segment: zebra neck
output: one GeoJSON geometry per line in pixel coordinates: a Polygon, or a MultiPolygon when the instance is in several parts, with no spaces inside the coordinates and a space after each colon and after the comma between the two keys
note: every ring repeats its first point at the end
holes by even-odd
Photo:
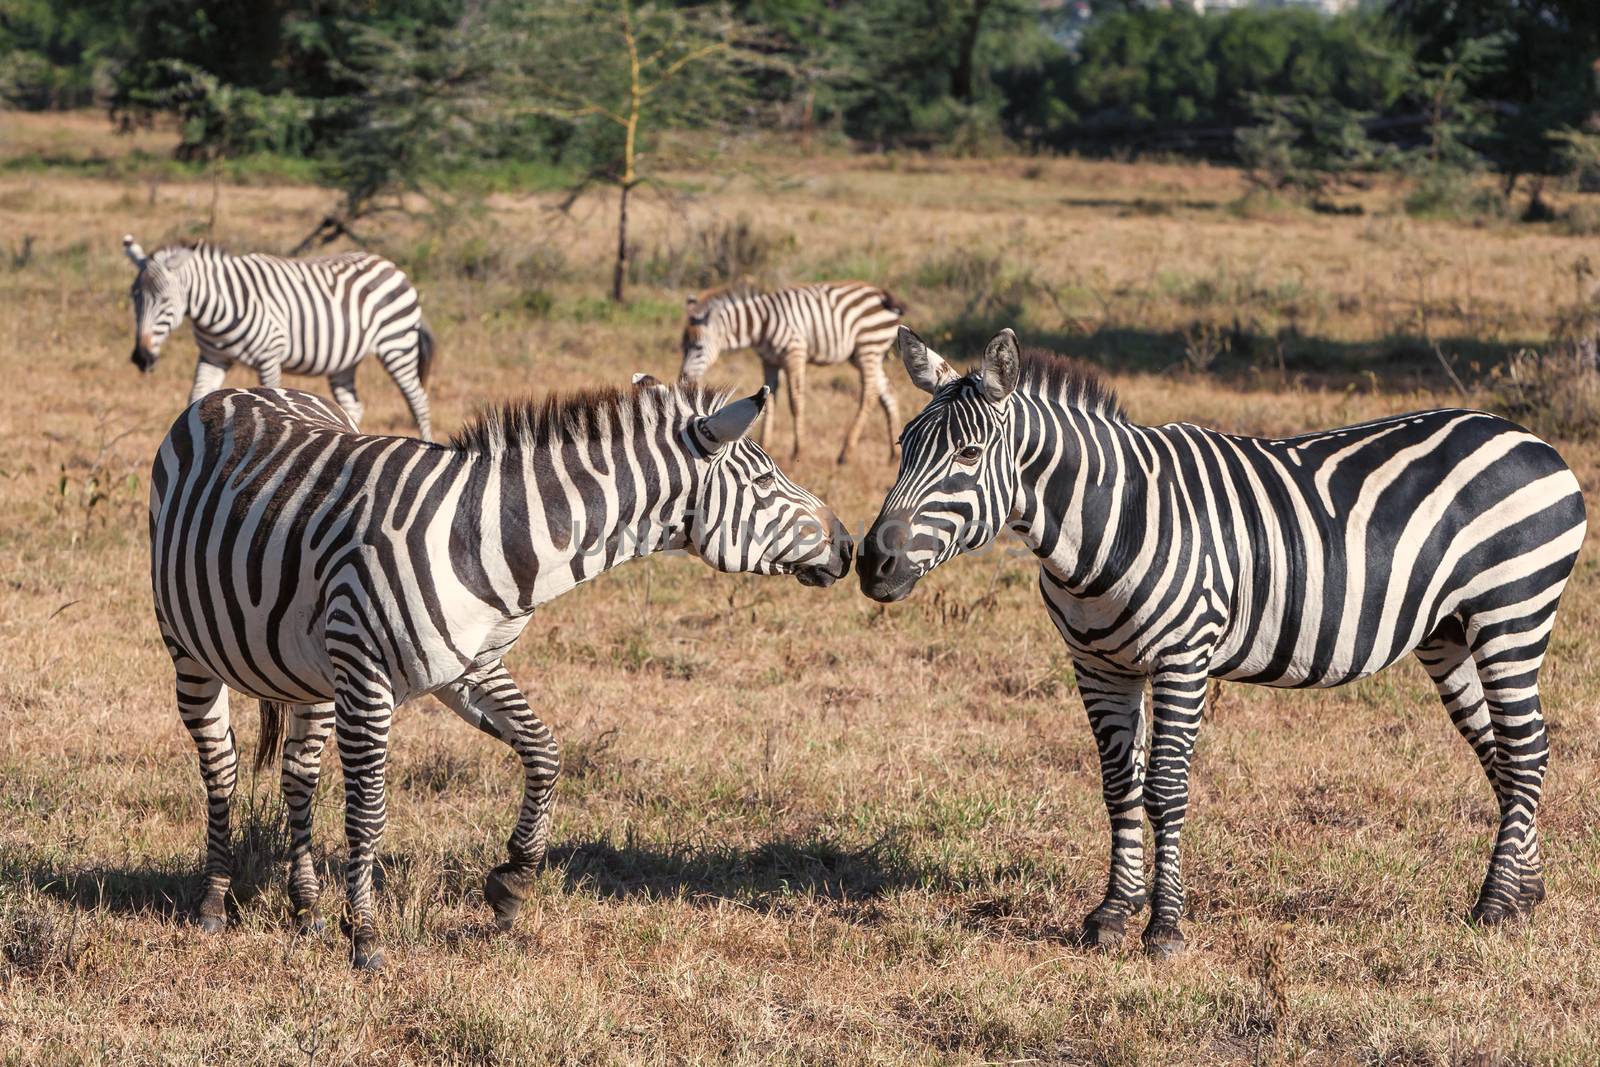
{"type": "Polygon", "coordinates": [[[1146,429],[1108,416],[1031,397],[1019,397],[1033,410],[1013,422],[1019,478],[1010,524],[1049,571],[1075,595],[1089,597],[1106,594],[1128,572],[1149,525],[1159,521],[1158,503],[1153,496],[1154,455],[1146,429]]]}
{"type": "Polygon", "coordinates": [[[719,349],[729,351],[754,347],[765,338],[768,319],[768,302],[765,294],[755,294],[726,301],[717,314],[719,349]]]}
{"type": "Polygon", "coordinates": [[[480,456],[471,468],[451,536],[451,555],[458,577],[477,597],[499,607],[507,616],[522,615],[620,563],[659,551],[685,547],[688,515],[698,476],[677,435],[657,435],[645,442],[612,439],[574,440],[480,456]]]}
{"type": "Polygon", "coordinates": [[[234,316],[228,308],[230,291],[234,300],[242,300],[248,291],[248,285],[232,284],[233,257],[208,246],[200,246],[184,267],[187,274],[187,305],[185,313],[195,328],[205,334],[215,334],[227,326],[234,316]]]}

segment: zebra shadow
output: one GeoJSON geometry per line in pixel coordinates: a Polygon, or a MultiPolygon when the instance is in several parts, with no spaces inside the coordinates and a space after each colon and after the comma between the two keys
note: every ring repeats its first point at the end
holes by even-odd
{"type": "Polygon", "coordinates": [[[568,892],[594,895],[604,899],[679,899],[710,906],[729,900],[764,913],[782,910],[800,901],[825,901],[843,904],[866,902],[922,881],[921,871],[899,861],[881,841],[855,849],[827,840],[813,837],[802,839],[776,839],[750,847],[646,844],[630,839],[620,845],[608,839],[567,843],[551,848],[546,865],[562,872],[568,892]]]}
{"type": "MultiPolygon", "coordinates": [[[[163,918],[174,921],[190,921],[199,902],[201,858],[199,854],[126,866],[98,863],[68,866],[44,861],[15,860],[0,867],[0,881],[25,886],[84,911],[163,918]]],[[[233,876],[227,902],[231,914],[247,909],[274,884],[287,853],[287,835],[281,806],[245,805],[235,809],[233,876]]]]}

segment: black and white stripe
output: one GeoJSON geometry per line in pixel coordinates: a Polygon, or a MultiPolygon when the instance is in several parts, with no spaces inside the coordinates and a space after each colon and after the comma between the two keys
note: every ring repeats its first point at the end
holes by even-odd
{"type": "Polygon", "coordinates": [[[130,235],[123,238],[124,250],[139,272],[132,287],[137,339],[132,360],[145,373],[154,368],[166,338],[188,317],[199,349],[190,403],[221,387],[228,369],[236,362],[257,372],[261,386],[276,388],[283,373],[328,377],[334,399],[356,424],[364,410],[355,387],[356,369],[363,358],[373,352],[403,393],[422,440],[432,440],[426,385],[434,355],[434,338],[422,319],[418,295],[403,272],[388,260],[362,251],[302,261],[257,253],[235,256],[209,244],[167,246],[147,257],[130,235]]]}
{"type": "Polygon", "coordinates": [[[1147,428],[1128,421],[1095,381],[1050,355],[1019,356],[1010,330],[991,341],[980,372],[962,377],[906,330],[900,346],[913,380],[934,398],[905,428],[900,474],[863,546],[859,567],[863,591],[880,602],[901,599],[932,567],[1010,527],[1041,559],[1041,590],[1050,615],[1070,650],[1099,753],[1113,840],[1109,887],[1083,928],[1087,943],[1110,946],[1146,900],[1142,817],[1148,814],[1156,843],[1145,946],[1162,955],[1182,949],[1179,839],[1187,808],[1190,759],[1211,677],[1289,687],[1332,687],[1372,674],[1413,651],[1428,671],[1455,725],[1476,752],[1497,796],[1500,820],[1488,873],[1471,914],[1486,924],[1533,907],[1545,894],[1535,820],[1548,754],[1537,682],[1560,597],[1585,534],[1586,512],[1577,480],[1553,448],[1505,419],[1474,410],[1429,411],[1288,439],[1253,439],[1183,424],[1147,428]],[[1153,727],[1143,694],[1152,689],[1153,727]]]}
{"type": "Polygon", "coordinates": [[[311,803],[327,738],[335,737],[345,779],[349,905],[357,964],[381,964],[372,906],[371,869],[385,821],[385,765],[393,711],[405,701],[431,692],[469,723],[512,746],[523,762],[526,786],[505,863],[490,873],[485,891],[501,925],[509,925],[546,848],[558,746],[500,662],[540,605],[623,561],[664,549],[683,549],[721,570],[795,575],[806,585],[827,585],[848,571],[851,543],[829,508],[786,477],[744,433],[761,411],[767,392],[724,405],[697,387],[653,384],[495,410],[443,447],[404,438],[360,435],[339,408],[307,393],[267,389],[215,391],[190,407],[174,424],[153,463],[150,517],[154,611],[176,669],[178,709],[198,748],[208,803],[208,843],[200,917],[208,930],[222,929],[230,871],[228,810],[238,771],[227,689],[263,700],[265,758],[288,710],[281,779],[291,827],[290,892],[301,925],[316,925],[317,880],[311,856],[311,803]]]}
{"type": "MultiPolygon", "coordinates": [[[[815,283],[766,293],[717,290],[690,299],[682,342],[682,377],[699,382],[722,352],[753,347],[761,359],[766,387],[776,392],[781,374],[787,377],[789,403],[794,426],[794,457],[800,454],[804,437],[804,384],[807,363],[827,366],[852,361],[862,377],[858,412],[847,432],[838,461],[846,462],[864,429],[872,399],[876,398],[885,416],[891,459],[894,455],[898,408],[882,365],[905,309],[889,291],[860,281],[815,283]]],[[[766,445],[767,421],[759,431],[761,443],[766,445]]]]}

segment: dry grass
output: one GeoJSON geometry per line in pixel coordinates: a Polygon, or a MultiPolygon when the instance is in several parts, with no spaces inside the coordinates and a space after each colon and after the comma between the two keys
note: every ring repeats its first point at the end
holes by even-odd
{"type": "MultiPolygon", "coordinates": [[[[551,861],[513,936],[493,937],[478,886],[511,823],[520,779],[512,756],[425,700],[399,714],[381,904],[393,968],[373,982],[350,975],[341,943],[298,943],[289,934],[274,790],[254,781],[241,794],[237,927],[212,940],[183,923],[202,840],[201,793],[148,607],[144,514],[148,457],[185,395],[193,345],[183,339],[149,381],[134,374],[122,231],[146,243],[195,232],[213,212],[212,185],[0,171],[1,244],[35,238],[27,264],[0,257],[0,507],[0,1050],[9,1062],[889,1062],[1588,1064],[1600,1060],[1599,894],[1600,586],[1593,549],[1580,560],[1545,675],[1554,757],[1542,823],[1552,894],[1533,923],[1486,935],[1463,925],[1494,828],[1489,790],[1416,664],[1328,694],[1227,687],[1200,741],[1188,851],[1191,955],[1171,965],[1083,954],[1062,940],[1102,889],[1106,831],[1091,740],[1027,561],[999,551],[949,565],[907,604],[882,609],[845,584],[821,593],[784,581],[714,575],[687,559],[634,564],[555,603],[507,660],[566,745],[551,861]]],[[[737,178],[700,182],[684,211],[646,207],[640,242],[681,243],[685,229],[739,217],[794,245],[770,266],[781,277],[863,274],[907,292],[915,324],[976,330],[985,316],[1019,313],[1029,331],[1104,360],[1134,415],[1280,433],[1454,400],[1424,338],[1492,342],[1459,351],[1459,367],[1545,336],[1584,243],[1544,229],[1472,229],[1387,216],[1248,219],[1227,208],[1243,188],[1229,171],[1074,162],[811,159],[756,152],[737,178]],[[979,272],[996,293],[957,292],[929,265],[969,251],[1001,262],[979,272]],[[1185,341],[1211,323],[1230,332],[1209,376],[1183,370],[1185,341]]],[[[424,293],[443,345],[434,406],[443,431],[495,396],[672,370],[682,293],[642,286],[625,312],[601,303],[610,216],[598,200],[563,220],[543,200],[500,198],[479,238],[497,258],[475,278],[439,268],[424,293]]],[[[819,446],[793,470],[855,525],[869,519],[894,472],[873,446],[843,471],[830,458],[854,405],[846,373],[813,378],[819,446]]],[[[288,247],[330,200],[314,188],[224,186],[215,200],[215,236],[238,246],[288,247]]],[[[316,808],[330,914],[339,897],[340,789],[332,767],[316,808]]],[[[371,429],[408,432],[400,397],[377,370],[362,372],[371,429]]],[[[0,115],[1,156],[66,134],[0,115]]],[[[1566,441],[1563,450],[1593,494],[1600,450],[1566,441]]],[[[427,235],[393,222],[381,239],[402,257],[427,235]]],[[[753,386],[754,360],[732,358],[720,373],[753,386]]],[[[61,128],[101,138],[88,119],[61,128]]],[[[236,716],[248,752],[256,725],[236,716]]],[[[903,407],[917,398],[896,371],[903,407]]]]}

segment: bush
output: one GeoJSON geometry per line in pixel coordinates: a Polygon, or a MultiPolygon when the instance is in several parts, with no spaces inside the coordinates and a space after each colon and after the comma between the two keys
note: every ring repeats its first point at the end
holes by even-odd
{"type": "Polygon", "coordinates": [[[1549,351],[1523,350],[1513,355],[1503,366],[1495,368],[1490,377],[1490,405],[1539,433],[1559,438],[1589,440],[1600,437],[1600,313],[1586,309],[1561,321],[1549,351]]]}
{"type": "Polygon", "coordinates": [[[756,282],[769,271],[780,256],[796,248],[794,234],[786,232],[776,233],[762,231],[745,216],[732,220],[714,219],[705,225],[691,226],[681,240],[674,242],[670,239],[654,248],[646,255],[630,257],[629,281],[693,291],[742,282],[756,282]]]}
{"type": "Polygon", "coordinates": [[[920,263],[914,282],[922,288],[944,288],[967,294],[990,291],[999,281],[1004,269],[1004,262],[1000,254],[975,250],[962,246],[941,257],[928,259],[920,263]]]}
{"type": "Polygon", "coordinates": [[[1510,217],[1510,202],[1500,191],[1485,184],[1471,172],[1442,167],[1424,173],[1403,201],[1404,211],[1413,217],[1444,219],[1472,222],[1497,221],[1510,217]]]}
{"type": "Polygon", "coordinates": [[[234,157],[256,153],[303,155],[315,144],[314,127],[321,109],[315,101],[284,92],[269,94],[253,89],[227,85],[200,67],[180,60],[164,60],[154,65],[158,80],[156,87],[138,90],[130,96],[131,104],[149,111],[174,113],[179,120],[180,142],[175,155],[182,160],[234,157]]]}
{"type": "Polygon", "coordinates": [[[1558,231],[1571,236],[1600,236],[1600,205],[1586,200],[1573,203],[1558,215],[1555,224],[1558,231]]]}

